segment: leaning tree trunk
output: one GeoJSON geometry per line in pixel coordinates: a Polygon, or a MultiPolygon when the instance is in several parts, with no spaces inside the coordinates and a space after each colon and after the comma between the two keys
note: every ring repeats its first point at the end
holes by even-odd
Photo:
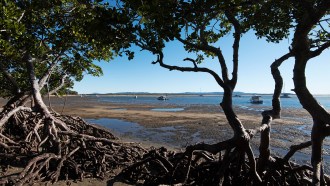
{"type": "Polygon", "coordinates": [[[330,116],[328,112],[320,105],[309,91],[306,84],[306,80],[305,71],[308,60],[311,58],[310,45],[308,35],[310,26],[315,24],[309,23],[299,25],[296,31],[294,38],[293,47],[293,51],[295,55],[295,61],[293,79],[295,88],[293,88],[298,98],[304,109],[306,109],[311,115],[313,119],[313,125],[311,135],[312,147],[312,151],[311,162],[314,170],[313,181],[313,185],[320,185],[323,177],[322,166],[322,144],[325,137],[325,133],[326,125],[330,120],[330,116]]]}
{"type": "MultiPolygon", "coordinates": [[[[61,121],[52,116],[45,103],[43,102],[42,97],[40,92],[40,88],[35,74],[33,62],[30,56],[27,55],[26,63],[29,75],[29,78],[31,83],[31,87],[32,91],[33,99],[37,107],[37,108],[48,120],[53,121],[63,129],[65,130],[69,130],[69,129],[64,122],[61,121]]],[[[54,132],[57,137],[55,127],[52,127],[54,132]]]]}

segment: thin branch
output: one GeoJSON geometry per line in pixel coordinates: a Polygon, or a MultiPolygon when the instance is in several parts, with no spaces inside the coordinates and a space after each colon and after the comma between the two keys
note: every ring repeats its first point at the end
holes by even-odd
{"type": "Polygon", "coordinates": [[[222,73],[222,77],[224,82],[228,82],[229,78],[228,77],[228,72],[227,65],[226,65],[224,57],[220,48],[218,48],[211,46],[207,44],[200,45],[189,42],[188,41],[183,39],[180,37],[176,37],[176,39],[177,39],[184,44],[193,48],[198,49],[203,51],[207,51],[212,53],[216,55],[217,56],[221,67],[222,73]]]}
{"type": "Polygon", "coordinates": [[[322,45],[317,49],[313,51],[311,51],[311,57],[309,58],[313,58],[318,56],[326,49],[330,47],[330,41],[327,42],[322,45]]]}
{"type": "Polygon", "coordinates": [[[19,111],[30,111],[31,113],[32,109],[31,108],[22,106],[20,106],[16,108],[7,113],[6,114],[6,115],[1,118],[0,123],[0,127],[1,129],[3,125],[7,122],[9,118],[19,111]]]}
{"type": "Polygon", "coordinates": [[[48,94],[51,95],[55,93],[59,90],[64,87],[66,83],[66,79],[68,76],[66,73],[63,77],[62,75],[61,82],[61,84],[52,90],[51,91],[50,90],[48,94]]]}
{"type": "Polygon", "coordinates": [[[221,87],[225,86],[224,85],[223,80],[219,77],[217,73],[212,70],[207,68],[197,67],[182,67],[170,65],[165,64],[163,61],[164,56],[162,51],[159,51],[155,49],[148,46],[144,45],[140,43],[136,43],[137,45],[143,49],[147,50],[153,53],[158,55],[156,61],[152,62],[152,64],[157,64],[158,62],[160,66],[167,69],[172,70],[176,70],[184,72],[204,72],[208,73],[214,77],[214,78],[221,87]]]}
{"type": "Polygon", "coordinates": [[[24,10],[20,17],[17,21],[19,24],[20,22],[24,16],[25,12],[24,10]]]}
{"type": "Polygon", "coordinates": [[[312,145],[312,141],[309,141],[302,143],[298,145],[293,145],[290,147],[290,151],[284,156],[283,160],[285,161],[289,161],[289,159],[293,156],[296,151],[306,148],[312,145]]]}
{"type": "Polygon", "coordinates": [[[10,81],[14,88],[14,92],[16,93],[20,93],[20,89],[16,81],[12,75],[3,67],[2,62],[0,65],[0,68],[2,72],[6,78],[6,79],[10,81]]]}
{"type": "Polygon", "coordinates": [[[320,20],[318,23],[318,24],[320,27],[324,32],[328,32],[322,25],[320,20]]]}
{"type": "Polygon", "coordinates": [[[203,144],[205,143],[193,145],[186,148],[186,153],[188,154],[196,150],[203,150],[209,152],[213,154],[216,154],[223,150],[229,149],[227,150],[229,150],[235,147],[235,140],[237,139],[232,138],[228,140],[226,140],[215,144],[209,145],[211,144],[203,144]]]}
{"type": "Polygon", "coordinates": [[[170,70],[176,70],[184,72],[204,72],[208,73],[214,77],[214,78],[221,87],[225,86],[221,78],[219,77],[217,73],[216,73],[212,70],[207,68],[199,67],[195,68],[197,67],[192,68],[190,67],[183,67],[168,65],[163,63],[163,52],[159,53],[157,62],[159,63],[161,67],[166,68],[170,70]]]}
{"type": "Polygon", "coordinates": [[[190,58],[186,58],[182,61],[191,61],[196,69],[197,67],[198,69],[197,65],[196,60],[190,58]]]}
{"type": "Polygon", "coordinates": [[[52,62],[48,68],[48,69],[45,73],[40,79],[38,83],[40,88],[42,89],[46,83],[47,80],[49,76],[50,76],[54,69],[58,61],[58,59],[62,56],[58,55],[60,56],[57,56],[53,62],[52,62]]]}

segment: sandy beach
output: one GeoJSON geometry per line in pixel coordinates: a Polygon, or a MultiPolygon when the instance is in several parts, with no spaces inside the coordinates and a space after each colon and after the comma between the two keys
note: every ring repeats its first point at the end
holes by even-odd
{"type": "MultiPolygon", "coordinates": [[[[45,103],[57,112],[68,115],[79,116],[85,119],[116,119],[120,121],[131,122],[139,127],[139,131],[134,131],[122,133],[112,132],[124,141],[137,142],[146,147],[154,146],[157,147],[164,146],[170,149],[179,151],[190,145],[203,142],[206,143],[215,143],[232,137],[232,132],[220,107],[216,105],[193,105],[185,106],[184,110],[176,112],[162,112],[151,110],[158,107],[157,105],[112,103],[108,102],[99,102],[97,98],[89,97],[69,96],[65,98],[51,97],[50,102],[45,97],[45,103]]],[[[284,156],[289,149],[291,145],[307,141],[310,139],[311,120],[307,112],[301,109],[283,109],[281,119],[274,120],[272,124],[271,143],[272,155],[280,156],[284,156]]],[[[238,116],[247,129],[252,129],[260,125],[262,117],[260,111],[248,110],[239,107],[235,107],[238,116]]],[[[308,163],[310,158],[310,148],[297,153],[291,160],[301,163],[308,163]]],[[[324,145],[324,156],[326,172],[329,172],[329,163],[330,144],[329,139],[326,139],[324,145]]],[[[257,135],[252,140],[252,146],[257,154],[260,137],[257,135]]],[[[88,180],[85,185],[105,185],[106,181],[102,181],[88,180]]],[[[1,105],[5,104],[5,100],[0,100],[1,105]]],[[[174,108],[174,105],[168,105],[167,108],[174,108]]]]}

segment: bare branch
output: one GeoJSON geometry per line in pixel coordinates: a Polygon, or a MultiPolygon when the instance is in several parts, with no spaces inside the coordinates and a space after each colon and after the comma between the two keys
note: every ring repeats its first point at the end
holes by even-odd
{"type": "Polygon", "coordinates": [[[9,118],[19,111],[31,111],[33,110],[29,107],[19,106],[20,107],[15,108],[9,112],[7,113],[1,118],[0,123],[0,127],[1,129],[3,125],[7,122],[9,118]]]}
{"type": "Polygon", "coordinates": [[[302,143],[298,145],[293,145],[290,147],[290,151],[287,153],[283,159],[285,161],[289,161],[289,159],[293,156],[296,151],[306,148],[312,145],[312,141],[309,141],[302,143]]]}
{"type": "Polygon", "coordinates": [[[25,12],[24,10],[20,17],[17,21],[19,23],[22,19],[24,16],[25,12]]]}
{"type": "Polygon", "coordinates": [[[12,75],[5,69],[4,68],[1,62],[0,67],[0,68],[2,72],[6,78],[6,79],[10,81],[13,86],[15,94],[16,93],[20,93],[20,89],[16,81],[12,75]]]}
{"type": "Polygon", "coordinates": [[[327,42],[322,45],[317,49],[313,51],[311,51],[311,57],[309,58],[313,58],[318,56],[326,49],[330,47],[330,41],[327,42]]]}
{"type": "Polygon", "coordinates": [[[196,69],[197,67],[196,60],[189,58],[185,58],[184,61],[191,61],[193,64],[196,69]]]}
{"type": "Polygon", "coordinates": [[[222,71],[222,77],[224,82],[228,82],[229,78],[228,77],[228,72],[227,65],[226,65],[224,57],[220,48],[218,48],[211,46],[207,44],[204,44],[200,45],[189,42],[188,41],[183,39],[179,37],[176,37],[179,41],[186,45],[203,51],[207,51],[212,53],[216,55],[218,58],[222,71]]]}
{"type": "Polygon", "coordinates": [[[64,87],[64,86],[66,83],[66,81],[65,81],[68,76],[66,73],[63,77],[62,75],[61,82],[61,84],[49,92],[48,94],[51,95],[55,93],[57,93],[57,91],[64,87]]]}
{"type": "Polygon", "coordinates": [[[172,70],[176,70],[184,72],[204,72],[208,73],[214,77],[214,78],[221,87],[225,86],[224,85],[223,80],[219,77],[217,73],[212,70],[207,68],[197,67],[182,67],[170,65],[165,64],[163,61],[164,56],[162,51],[157,50],[146,45],[140,43],[136,43],[138,46],[145,50],[147,50],[153,53],[158,55],[156,61],[152,62],[152,64],[157,64],[158,62],[160,66],[167,69],[172,70]]]}
{"type": "Polygon", "coordinates": [[[161,52],[158,56],[158,60],[157,60],[161,67],[162,67],[166,68],[170,70],[176,70],[184,72],[204,72],[208,73],[214,77],[214,78],[221,87],[225,86],[222,80],[218,75],[218,74],[211,70],[207,68],[197,67],[192,68],[190,67],[183,67],[168,65],[163,63],[163,53],[161,52]]]}
{"type": "Polygon", "coordinates": [[[58,61],[58,59],[62,56],[58,55],[60,56],[57,56],[53,62],[52,62],[48,68],[48,69],[45,73],[40,79],[38,83],[41,90],[43,88],[46,83],[46,82],[48,78],[52,73],[58,61]]]}

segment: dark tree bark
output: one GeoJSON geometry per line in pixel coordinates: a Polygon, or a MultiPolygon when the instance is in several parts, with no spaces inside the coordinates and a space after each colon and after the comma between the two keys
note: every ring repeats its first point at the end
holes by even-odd
{"type": "Polygon", "coordinates": [[[305,73],[307,62],[316,54],[312,52],[310,47],[311,45],[308,35],[311,30],[320,20],[326,13],[330,8],[330,1],[321,1],[318,7],[314,7],[311,4],[302,2],[299,5],[309,10],[309,11],[304,12],[298,21],[294,35],[292,46],[292,51],[294,55],[295,59],[294,69],[293,72],[294,90],[299,100],[302,105],[311,115],[313,119],[313,124],[311,136],[312,146],[312,155],[311,160],[314,170],[313,185],[321,185],[322,177],[322,144],[325,137],[324,130],[326,128],[326,124],[330,124],[330,115],[316,100],[310,92],[307,87],[306,82],[306,77],[305,73]]]}

